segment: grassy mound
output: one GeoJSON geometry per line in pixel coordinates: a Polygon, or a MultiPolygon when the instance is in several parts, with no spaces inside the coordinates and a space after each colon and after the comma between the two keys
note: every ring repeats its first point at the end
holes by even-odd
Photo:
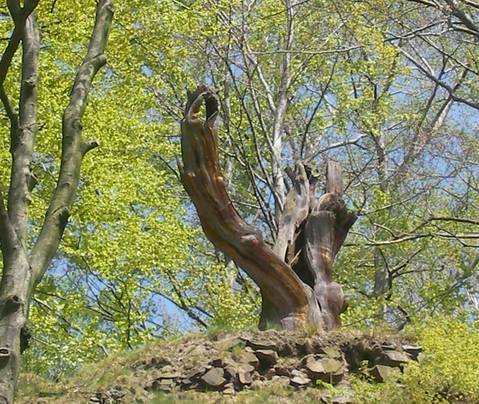
{"type": "Polygon", "coordinates": [[[340,332],[323,335],[278,332],[194,334],[155,343],[133,352],[113,355],[104,361],[86,366],[74,375],[56,382],[46,380],[30,374],[23,374],[19,382],[18,403],[184,403],[285,403],[310,402],[405,403],[451,402],[472,403],[479,402],[479,334],[477,328],[452,320],[446,320],[439,322],[429,322],[409,332],[407,336],[378,333],[362,333],[340,332]],[[423,350],[418,362],[399,363],[398,369],[381,379],[373,370],[384,363],[385,353],[392,349],[402,350],[402,344],[414,344],[422,346],[423,350]],[[329,355],[335,356],[339,362],[344,361],[344,374],[334,370],[337,380],[321,377],[322,372],[316,373],[315,367],[329,355]],[[219,369],[225,382],[210,381],[205,375],[210,369],[219,369]],[[228,381],[228,369],[235,365],[245,373],[228,381]],[[262,359],[254,363],[247,359],[253,354],[262,359]]]}

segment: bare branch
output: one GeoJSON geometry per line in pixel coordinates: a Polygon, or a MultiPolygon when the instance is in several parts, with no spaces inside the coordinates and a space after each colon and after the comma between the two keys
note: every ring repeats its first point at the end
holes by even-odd
{"type": "Polygon", "coordinates": [[[427,69],[412,56],[402,48],[398,48],[400,52],[418,68],[428,78],[433,81],[446,90],[454,101],[467,105],[479,111],[479,103],[476,103],[463,98],[456,95],[454,88],[437,78],[427,69]]]}
{"type": "Polygon", "coordinates": [[[479,3],[476,2],[471,0],[458,0],[474,8],[479,9],[479,3]]]}
{"type": "Polygon", "coordinates": [[[452,15],[459,19],[464,26],[470,31],[472,35],[476,36],[477,39],[479,39],[479,27],[472,20],[465,11],[457,7],[456,1],[450,0],[445,0],[449,7],[451,11],[452,15]]]}
{"type": "Polygon", "coordinates": [[[81,149],[81,153],[83,157],[87,152],[88,152],[98,147],[99,147],[100,144],[98,140],[96,139],[92,139],[83,143],[81,149]]]}
{"type": "Polygon", "coordinates": [[[292,78],[291,69],[291,55],[289,52],[292,48],[294,36],[294,15],[291,6],[290,0],[285,0],[286,14],[287,18],[286,31],[286,40],[285,47],[287,52],[283,53],[283,58],[281,66],[279,91],[278,92],[278,100],[273,118],[272,137],[272,145],[273,147],[271,159],[274,192],[275,198],[275,205],[276,217],[282,211],[286,195],[286,191],[284,185],[283,170],[281,166],[281,156],[283,149],[283,138],[282,134],[284,127],[284,123],[286,115],[288,102],[288,92],[292,78]]]}
{"type": "Polygon", "coordinates": [[[334,143],[327,147],[319,150],[314,153],[311,157],[307,158],[307,162],[311,161],[318,156],[323,153],[330,150],[349,145],[357,145],[361,139],[362,139],[368,136],[367,134],[361,134],[356,137],[352,139],[341,142],[334,143]]]}
{"type": "Polygon", "coordinates": [[[5,91],[3,84],[0,87],[0,99],[5,109],[8,118],[10,122],[10,152],[13,152],[13,148],[14,142],[18,129],[18,116],[14,108],[11,104],[9,99],[5,91]]]}
{"type": "Polygon", "coordinates": [[[0,248],[3,254],[4,260],[8,257],[10,251],[13,247],[17,238],[15,231],[10,221],[6,208],[4,204],[4,198],[3,194],[0,189],[0,248]]]}
{"type": "MultiPolygon", "coordinates": [[[[8,97],[5,92],[4,83],[10,67],[13,57],[17,50],[22,37],[26,21],[30,14],[35,8],[39,1],[29,1],[22,10],[18,1],[10,0],[6,3],[15,22],[15,27],[6,48],[3,53],[0,60],[0,98],[10,121],[11,141],[12,146],[18,127],[18,122],[16,114],[9,101],[8,97]]],[[[4,215],[8,215],[6,207],[4,205],[3,196],[0,192],[1,204],[1,209],[0,214],[2,218],[0,226],[2,229],[3,241],[1,239],[2,249],[8,245],[13,243],[18,237],[8,217],[8,221],[4,215]],[[9,241],[4,239],[9,237],[9,241]]]]}
{"type": "Polygon", "coordinates": [[[0,85],[3,85],[13,58],[13,57],[17,50],[22,37],[26,19],[35,8],[38,3],[38,0],[28,2],[28,8],[26,4],[25,9],[20,9],[19,2],[15,0],[8,0],[8,6],[11,14],[15,22],[15,27],[8,44],[0,60],[0,85]]]}

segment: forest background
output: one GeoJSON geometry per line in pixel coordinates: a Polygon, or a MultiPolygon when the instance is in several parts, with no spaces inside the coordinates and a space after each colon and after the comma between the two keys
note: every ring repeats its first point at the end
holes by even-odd
{"type": "MultiPolygon", "coordinates": [[[[186,89],[203,82],[217,90],[221,111],[220,152],[229,193],[242,216],[258,226],[271,244],[277,224],[274,213],[280,207],[288,187],[281,175],[299,159],[323,173],[327,159],[339,161],[344,169],[347,203],[360,215],[335,264],[335,276],[348,295],[349,308],[343,315],[344,328],[389,327],[399,329],[438,317],[453,318],[474,328],[479,309],[478,244],[479,235],[478,114],[479,107],[478,4],[472,1],[345,1],[339,4],[323,1],[168,1],[117,1],[107,52],[108,64],[98,75],[83,122],[85,137],[98,139],[100,146],[84,158],[79,189],[61,247],[45,278],[36,290],[29,320],[33,338],[24,356],[23,370],[54,378],[117,351],[131,349],[152,340],[194,329],[256,327],[259,313],[258,290],[245,274],[206,241],[192,206],[178,179],[179,125],[183,112],[186,89]]],[[[95,1],[55,1],[39,3],[37,11],[41,34],[38,133],[32,168],[38,182],[32,192],[30,229],[40,225],[59,171],[61,120],[76,69],[84,55],[94,21],[95,1]]],[[[6,184],[9,175],[8,114],[1,110],[0,184],[6,184]]],[[[21,55],[16,55],[4,85],[14,100],[18,93],[21,55]]],[[[8,38],[13,27],[5,6],[0,8],[1,38],[8,38]]]]}

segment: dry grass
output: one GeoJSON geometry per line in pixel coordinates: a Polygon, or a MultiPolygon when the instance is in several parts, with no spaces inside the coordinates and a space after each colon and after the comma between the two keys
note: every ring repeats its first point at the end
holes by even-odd
{"type": "MultiPolygon", "coordinates": [[[[215,350],[222,345],[216,341],[232,336],[265,337],[273,341],[286,338],[292,341],[311,337],[312,333],[307,331],[284,334],[276,331],[263,332],[251,331],[232,333],[220,330],[214,333],[204,334],[190,334],[157,342],[128,353],[119,353],[97,363],[86,365],[77,373],[56,383],[30,374],[22,374],[19,383],[17,404],[66,404],[85,403],[98,392],[106,391],[117,386],[125,393],[124,403],[234,403],[278,403],[319,402],[325,390],[312,388],[301,390],[276,386],[272,387],[265,386],[258,390],[245,390],[233,396],[224,396],[219,393],[183,392],[160,393],[154,394],[144,391],[145,381],[159,377],[159,369],[139,370],[137,364],[148,363],[154,358],[170,361],[174,366],[180,358],[193,366],[205,362],[205,346],[207,355],[223,358],[240,354],[241,347],[236,346],[227,351],[215,350]]],[[[325,343],[338,346],[358,338],[391,341],[401,338],[384,331],[364,333],[346,330],[319,336],[325,343]]],[[[286,361],[290,358],[280,358],[280,361],[286,361]]]]}

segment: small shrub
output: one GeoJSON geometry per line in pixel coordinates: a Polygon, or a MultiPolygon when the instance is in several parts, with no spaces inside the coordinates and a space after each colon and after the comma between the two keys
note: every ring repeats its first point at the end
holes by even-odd
{"type": "Polygon", "coordinates": [[[382,384],[372,384],[358,378],[354,379],[353,384],[357,397],[357,402],[378,403],[452,403],[456,402],[467,403],[479,403],[479,330],[477,324],[467,324],[456,319],[446,318],[441,319],[433,318],[421,325],[409,330],[409,332],[416,335],[418,344],[423,347],[424,352],[419,363],[413,362],[406,366],[404,373],[396,378],[391,379],[382,384]]]}

